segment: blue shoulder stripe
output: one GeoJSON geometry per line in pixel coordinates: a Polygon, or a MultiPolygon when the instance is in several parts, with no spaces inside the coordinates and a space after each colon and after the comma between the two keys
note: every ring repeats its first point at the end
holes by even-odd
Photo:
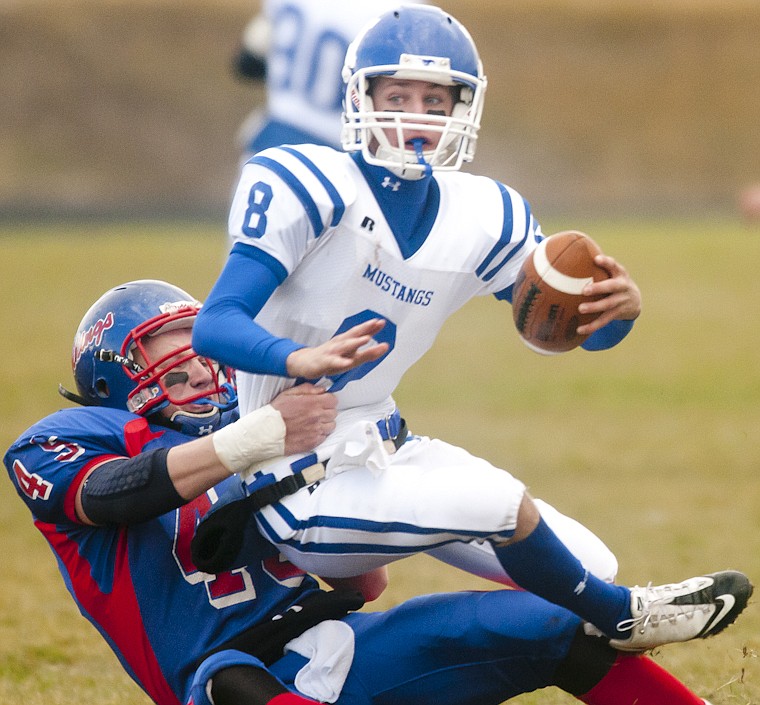
{"type": "Polygon", "coordinates": [[[280,163],[268,157],[259,156],[255,156],[248,162],[259,165],[269,169],[282,179],[294,193],[301,203],[305,210],[311,222],[316,238],[324,231],[324,226],[317,206],[308,191],[293,173],[280,163]]]}
{"type": "MultiPolygon", "coordinates": [[[[523,203],[525,210],[525,229],[522,238],[510,250],[503,258],[498,265],[494,266],[489,272],[481,277],[485,281],[489,281],[518,253],[525,243],[531,230],[531,222],[532,218],[529,204],[523,198],[523,203]]],[[[514,223],[511,201],[506,189],[502,192],[505,208],[505,229],[509,223],[510,234],[514,223]],[[509,216],[506,215],[507,207],[509,207],[509,216]]],[[[498,247],[505,239],[505,234],[503,230],[499,243],[494,248],[499,254],[509,242],[508,238],[502,247],[498,247]]]]}
{"type": "Polygon", "coordinates": [[[315,176],[331,198],[333,203],[333,216],[330,225],[333,227],[337,225],[342,218],[345,211],[345,204],[338,191],[333,184],[313,162],[300,152],[290,147],[282,147],[282,150],[290,154],[295,157],[309,169],[315,176]]]}
{"type": "Polygon", "coordinates": [[[508,245],[511,239],[513,224],[511,200],[508,194],[506,187],[502,184],[497,182],[501,194],[504,207],[504,221],[501,234],[499,240],[494,246],[490,252],[480,265],[476,271],[477,276],[482,276],[488,266],[502,249],[508,245]]]}

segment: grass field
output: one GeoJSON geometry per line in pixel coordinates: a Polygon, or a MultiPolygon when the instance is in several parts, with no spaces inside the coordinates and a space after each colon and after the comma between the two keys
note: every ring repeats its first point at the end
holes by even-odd
{"type": "MultiPolygon", "coordinates": [[[[633,334],[615,350],[594,354],[575,352],[548,359],[528,352],[513,333],[509,309],[490,300],[472,302],[447,324],[434,350],[408,374],[396,396],[414,432],[441,436],[516,472],[539,495],[588,525],[605,539],[621,561],[621,583],[664,582],[722,568],[739,568],[760,583],[760,385],[757,265],[760,261],[760,232],[728,220],[686,222],[575,222],[632,271],[644,293],[644,313],[633,334]]],[[[66,404],[55,392],[58,382],[70,384],[69,355],[73,332],[87,306],[108,287],[135,278],[166,278],[202,298],[208,291],[222,262],[223,234],[219,226],[147,225],[125,226],[22,226],[0,228],[0,291],[2,303],[0,442],[4,450],[31,421],[66,404]]],[[[0,591],[0,703],[32,705],[146,705],[148,699],[129,681],[95,631],[78,615],[64,588],[51,554],[7,481],[0,481],[0,544],[3,556],[0,591]]],[[[715,705],[760,705],[760,617],[755,600],[735,626],[716,639],[662,648],[654,656],[715,705]]],[[[402,561],[392,567],[392,585],[379,603],[383,608],[414,594],[488,585],[425,558],[402,561]]],[[[554,689],[512,700],[523,705],[576,702],[554,689]]],[[[543,223],[548,233],[568,224],[543,223]]]]}

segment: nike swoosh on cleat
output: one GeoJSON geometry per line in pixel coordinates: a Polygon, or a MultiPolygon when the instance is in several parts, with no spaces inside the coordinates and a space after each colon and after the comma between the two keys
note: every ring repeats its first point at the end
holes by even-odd
{"type": "Polygon", "coordinates": [[[735,604],[735,599],[733,595],[729,594],[723,594],[715,598],[716,601],[722,601],[722,608],[703,629],[700,636],[710,636],[709,632],[732,610],[735,604]]]}

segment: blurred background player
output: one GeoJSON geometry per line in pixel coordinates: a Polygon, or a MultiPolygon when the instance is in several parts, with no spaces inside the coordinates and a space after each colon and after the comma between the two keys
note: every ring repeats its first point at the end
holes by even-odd
{"type": "Polygon", "coordinates": [[[266,83],[266,108],[258,107],[251,112],[239,131],[238,142],[245,158],[263,149],[284,144],[309,143],[340,147],[341,119],[344,88],[341,72],[348,45],[366,22],[398,4],[395,0],[263,0],[260,11],[245,28],[240,48],[234,62],[235,74],[242,78],[266,83]]]}
{"type": "Polygon", "coordinates": [[[75,336],[72,360],[77,391],[63,394],[82,406],[57,411],[25,430],[4,457],[11,481],[57,558],[66,585],[81,611],[103,635],[130,676],[158,705],[296,705],[309,702],[293,690],[332,702],[371,705],[379,693],[393,693],[393,703],[498,703],[518,693],[554,684],[595,705],[695,705],[702,701],[648,658],[619,654],[584,631],[576,617],[529,594],[509,591],[419,597],[385,613],[345,615],[361,606],[364,583],[344,582],[338,592],[323,592],[314,581],[286,561],[254,530],[245,539],[245,561],[226,574],[201,574],[191,562],[187,545],[196,523],[232,478],[216,451],[219,434],[244,434],[248,439],[248,461],[311,447],[334,425],[335,397],[307,385],[288,391],[245,421],[235,421],[235,394],[224,371],[212,361],[197,357],[188,344],[199,304],[186,292],[165,282],[146,280],[125,283],[106,292],[85,314],[75,336]],[[314,678],[327,659],[331,666],[314,678]]]}

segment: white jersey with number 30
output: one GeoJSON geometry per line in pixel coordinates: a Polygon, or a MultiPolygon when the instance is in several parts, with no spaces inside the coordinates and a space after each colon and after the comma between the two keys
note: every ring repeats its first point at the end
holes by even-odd
{"type": "MultiPolygon", "coordinates": [[[[283,281],[255,320],[273,334],[312,347],[364,320],[380,317],[387,323],[376,339],[388,343],[390,350],[382,359],[325,381],[337,396],[346,420],[380,418],[394,408],[391,395],[404,373],[429,349],[445,320],[473,296],[500,293],[513,285],[522,261],[542,237],[523,198],[515,191],[487,177],[451,172],[436,175],[418,224],[407,238],[394,234],[383,212],[404,209],[409,195],[403,189],[414,188],[418,182],[402,182],[379,171],[374,193],[354,157],[327,147],[304,145],[264,150],[244,167],[230,213],[230,233],[234,241],[263,250],[283,281]]],[[[280,378],[240,373],[238,380],[243,415],[267,402],[288,383],[280,378]]]]}
{"type": "Polygon", "coordinates": [[[341,76],[341,72],[348,45],[368,21],[398,5],[397,0],[265,0],[262,10],[270,25],[271,38],[267,59],[267,111],[269,117],[317,136],[326,143],[340,145],[340,118],[345,88],[341,76]]]}

